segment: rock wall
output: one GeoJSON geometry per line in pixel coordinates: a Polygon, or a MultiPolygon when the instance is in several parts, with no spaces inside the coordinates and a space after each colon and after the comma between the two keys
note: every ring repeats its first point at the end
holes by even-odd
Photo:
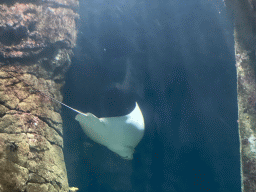
{"type": "Polygon", "coordinates": [[[76,27],[78,0],[46,0],[42,1],[36,0],[10,0],[0,2],[0,166],[0,192],[5,192],[24,191],[28,192],[69,191],[67,176],[63,154],[63,137],[62,119],[60,115],[61,106],[51,101],[47,95],[61,101],[62,97],[60,90],[64,83],[64,76],[71,63],[72,49],[75,46],[77,34],[76,27]]]}
{"type": "Polygon", "coordinates": [[[255,55],[256,41],[255,33],[256,25],[256,0],[225,0],[229,12],[234,22],[234,29],[235,51],[236,60],[237,78],[238,109],[238,122],[239,126],[240,148],[241,170],[241,187],[243,192],[251,192],[256,191],[256,121],[256,53],[255,55]]]}

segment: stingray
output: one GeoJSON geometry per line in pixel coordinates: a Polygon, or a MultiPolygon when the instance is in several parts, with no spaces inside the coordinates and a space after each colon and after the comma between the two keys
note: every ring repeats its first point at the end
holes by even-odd
{"type": "Polygon", "coordinates": [[[86,135],[95,142],[100,144],[106,147],[113,152],[117,154],[124,159],[131,160],[133,159],[133,154],[136,147],[143,137],[145,129],[144,119],[141,111],[137,102],[135,102],[135,107],[132,112],[126,115],[122,116],[101,118],[96,117],[93,113],[84,113],[77,110],[51,97],[49,97],[53,100],[74,111],[78,113],[75,118],[79,123],[86,135]]]}
{"type": "Polygon", "coordinates": [[[77,110],[51,97],[51,99],[72,110],[78,113],[75,118],[79,123],[86,135],[95,142],[100,144],[106,147],[113,152],[117,154],[124,159],[131,160],[133,159],[133,154],[136,147],[143,137],[145,128],[144,119],[141,111],[137,102],[135,102],[135,107],[132,112],[126,115],[122,116],[101,118],[96,117],[93,113],[84,113],[77,110]]]}
{"type": "MultiPolygon", "coordinates": [[[[124,159],[131,160],[133,159],[133,155],[135,148],[141,140],[144,134],[145,127],[144,120],[142,113],[137,102],[135,102],[135,107],[132,112],[123,116],[100,118],[97,117],[91,113],[84,113],[77,110],[65,104],[46,94],[41,91],[36,89],[31,85],[23,81],[27,85],[39,92],[44,96],[49,98],[53,101],[58,103],[78,113],[75,118],[79,123],[86,135],[95,142],[100,144],[106,147],[113,152],[117,154],[124,159]]],[[[17,77],[12,75],[14,77],[22,81],[22,80],[17,77]]]]}
{"type": "Polygon", "coordinates": [[[145,125],[144,124],[144,119],[141,111],[137,102],[136,101],[134,110],[128,114],[124,116],[112,117],[103,118],[99,118],[94,115],[90,113],[79,113],[75,118],[79,123],[86,135],[94,141],[105,146],[110,150],[114,152],[124,159],[128,159],[129,160],[133,159],[133,154],[135,148],[141,140],[144,134],[145,125]]]}

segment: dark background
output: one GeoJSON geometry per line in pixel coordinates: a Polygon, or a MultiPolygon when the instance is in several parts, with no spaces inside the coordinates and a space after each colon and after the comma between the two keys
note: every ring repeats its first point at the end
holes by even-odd
{"type": "Polygon", "coordinates": [[[63,108],[64,129],[64,152],[70,186],[78,187],[83,192],[182,192],[193,191],[236,192],[240,191],[239,143],[237,121],[236,73],[234,55],[233,30],[231,18],[227,17],[224,2],[220,0],[181,0],[177,1],[157,0],[150,1],[146,0],[96,0],[92,1],[80,1],[80,19],[78,23],[78,40],[73,64],[68,72],[65,86],[63,90],[65,103],[83,112],[90,112],[99,117],[104,117],[124,115],[132,111],[135,101],[138,102],[144,116],[146,128],[144,137],[137,147],[132,161],[124,160],[106,148],[90,140],[83,132],[78,123],[74,119],[76,113],[63,108]]]}

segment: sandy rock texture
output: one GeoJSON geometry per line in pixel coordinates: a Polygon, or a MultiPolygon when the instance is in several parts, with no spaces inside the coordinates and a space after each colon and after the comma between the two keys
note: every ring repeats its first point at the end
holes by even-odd
{"type": "Polygon", "coordinates": [[[65,73],[71,64],[72,50],[75,45],[77,36],[76,25],[78,2],[77,0],[47,0],[41,1],[37,0],[23,1],[7,0],[0,2],[0,192],[48,192],[69,191],[67,176],[63,153],[63,134],[62,119],[60,114],[61,106],[53,102],[47,95],[56,99],[62,101],[61,88],[64,84],[64,79],[65,73]]]}

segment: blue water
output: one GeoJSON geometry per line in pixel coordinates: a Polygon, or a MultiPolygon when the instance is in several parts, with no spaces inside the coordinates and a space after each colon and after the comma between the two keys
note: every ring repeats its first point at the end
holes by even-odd
{"type": "Polygon", "coordinates": [[[238,137],[237,116],[236,72],[235,68],[232,18],[228,17],[223,1],[189,0],[170,1],[158,0],[151,1],[141,0],[136,1],[110,0],[80,1],[80,19],[78,23],[78,40],[72,65],[67,75],[66,84],[63,90],[65,103],[83,112],[90,112],[99,117],[108,117],[128,114],[137,100],[144,116],[146,127],[145,135],[137,147],[132,161],[123,160],[112,152],[89,139],[83,132],[78,123],[74,119],[76,114],[68,109],[63,109],[64,129],[64,152],[70,186],[78,187],[80,192],[184,192],[193,191],[236,192],[240,191],[239,141],[238,137]]]}

